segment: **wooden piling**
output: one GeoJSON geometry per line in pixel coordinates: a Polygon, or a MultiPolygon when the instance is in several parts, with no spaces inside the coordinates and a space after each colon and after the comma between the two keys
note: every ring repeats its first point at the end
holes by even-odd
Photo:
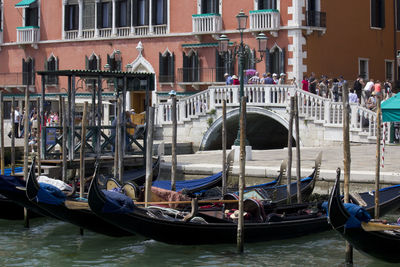
{"type": "MultiPolygon", "coordinates": [[[[343,110],[343,137],[344,171],[344,202],[349,204],[349,197],[350,175],[351,157],[350,153],[349,118],[350,106],[349,108],[348,94],[349,96],[348,85],[345,81],[342,88],[343,110]]],[[[350,243],[346,241],[345,256],[345,265],[353,265],[353,249],[350,243]]]]}
{"type": "Polygon", "coordinates": [[[290,96],[290,114],[289,121],[288,140],[288,156],[287,175],[287,204],[291,204],[291,194],[290,190],[291,186],[291,178],[292,158],[292,147],[293,131],[293,127],[294,107],[294,96],[290,96]]]}
{"type": "Polygon", "coordinates": [[[67,179],[67,140],[69,140],[69,135],[67,131],[67,125],[68,121],[66,118],[66,113],[65,102],[63,98],[61,103],[62,123],[62,131],[63,135],[62,142],[62,180],[65,182],[67,179]]]}
{"type": "MultiPolygon", "coordinates": [[[[150,202],[151,200],[151,190],[152,182],[153,170],[152,166],[153,164],[152,159],[153,143],[154,121],[154,117],[155,111],[154,107],[149,106],[148,109],[148,120],[147,135],[146,158],[146,167],[145,198],[145,202],[150,202]]],[[[146,203],[146,207],[148,206],[146,203]]]]}
{"type": "Polygon", "coordinates": [[[222,199],[226,192],[227,177],[226,168],[226,163],[227,165],[226,158],[227,136],[226,121],[226,100],[224,99],[222,103],[222,186],[221,199],[222,199]]]}
{"type": "Polygon", "coordinates": [[[175,95],[171,95],[172,101],[171,120],[172,118],[172,140],[171,155],[172,153],[171,160],[171,190],[174,191],[176,190],[176,181],[177,161],[176,149],[177,143],[177,114],[176,110],[177,102],[176,97],[175,95]]]}
{"type": "Polygon", "coordinates": [[[83,111],[83,115],[81,124],[82,128],[81,137],[80,158],[80,197],[82,198],[84,197],[85,179],[85,156],[86,136],[86,131],[87,113],[88,103],[86,100],[84,103],[83,111]]]}
{"type": "MultiPolygon", "coordinates": [[[[25,181],[27,181],[28,175],[28,167],[29,147],[28,145],[29,141],[29,103],[29,84],[30,75],[28,75],[28,83],[25,90],[25,102],[24,123],[24,167],[23,165],[24,177],[25,181]]],[[[27,208],[24,208],[24,226],[25,228],[29,228],[29,214],[27,208]]]]}
{"type": "Polygon", "coordinates": [[[301,161],[300,140],[299,120],[298,111],[298,98],[297,93],[294,98],[294,117],[295,121],[296,141],[296,156],[297,158],[296,163],[297,183],[297,201],[298,203],[302,203],[301,184],[301,161]]]}
{"type": "Polygon", "coordinates": [[[241,105],[242,109],[240,115],[240,160],[239,183],[239,202],[238,206],[239,210],[238,226],[237,231],[237,249],[239,253],[243,253],[244,249],[244,198],[245,176],[245,170],[246,152],[245,147],[246,149],[246,103],[247,97],[242,97],[241,101],[241,105]]]}
{"type": "Polygon", "coordinates": [[[36,159],[37,163],[38,173],[39,177],[41,174],[41,135],[41,125],[40,123],[41,119],[41,115],[39,111],[40,109],[40,100],[41,99],[37,98],[37,127],[36,131],[37,137],[37,155],[36,159]]]}
{"type": "Polygon", "coordinates": [[[12,97],[12,101],[11,114],[12,112],[11,119],[11,174],[14,175],[15,175],[15,135],[15,99],[16,98],[12,97]]]}
{"type": "Polygon", "coordinates": [[[125,113],[123,103],[125,101],[119,99],[118,103],[119,111],[117,119],[118,137],[118,141],[117,145],[118,151],[118,177],[120,182],[122,182],[124,166],[123,167],[124,150],[123,145],[125,145],[124,139],[125,140],[126,139],[124,133],[126,128],[122,126],[122,123],[125,122],[125,113]]]}
{"type": "Polygon", "coordinates": [[[380,143],[382,138],[381,131],[381,114],[381,95],[377,95],[376,98],[377,108],[377,112],[376,117],[377,115],[376,124],[376,158],[375,179],[375,210],[374,217],[375,219],[379,219],[380,215],[379,214],[379,200],[380,178],[380,159],[381,161],[380,152],[380,143]]]}
{"type": "Polygon", "coordinates": [[[114,145],[113,143],[114,151],[114,168],[113,175],[116,180],[118,176],[118,169],[119,149],[119,129],[120,105],[120,100],[119,96],[117,96],[116,107],[116,113],[115,111],[116,116],[115,120],[116,120],[115,124],[115,128],[114,145]]]}
{"type": "Polygon", "coordinates": [[[0,135],[1,148],[0,155],[0,161],[1,175],[4,175],[5,171],[5,167],[4,150],[5,149],[4,142],[4,107],[3,94],[1,91],[0,94],[0,135]]]}
{"type": "Polygon", "coordinates": [[[61,94],[59,96],[59,120],[60,125],[62,125],[63,121],[63,118],[62,105],[63,98],[61,94]]]}

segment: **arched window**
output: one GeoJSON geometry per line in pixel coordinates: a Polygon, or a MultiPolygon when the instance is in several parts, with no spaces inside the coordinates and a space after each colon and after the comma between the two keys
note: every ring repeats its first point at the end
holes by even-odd
{"type": "Polygon", "coordinates": [[[280,73],[284,73],[285,71],[285,51],[284,49],[280,49],[276,44],[271,50],[267,50],[265,62],[266,62],[266,72],[275,73],[279,75],[280,73]]]}
{"type": "Polygon", "coordinates": [[[159,52],[159,81],[162,82],[174,82],[174,70],[175,66],[174,65],[175,59],[175,55],[168,50],[166,50],[163,54],[159,52]]]}
{"type": "MultiPolygon", "coordinates": [[[[51,54],[49,58],[45,60],[45,70],[52,71],[54,71],[58,70],[58,58],[51,54]]],[[[58,84],[58,76],[54,75],[47,75],[45,79],[46,84],[50,84],[55,85],[53,84],[58,84]]]]}
{"type": "Polygon", "coordinates": [[[85,66],[87,70],[100,70],[100,59],[95,53],[91,53],[93,54],[89,57],[86,56],[85,59],[85,66]]]}
{"type": "Polygon", "coordinates": [[[23,81],[23,85],[28,85],[29,82],[29,85],[34,85],[35,81],[35,74],[34,63],[34,59],[30,57],[29,57],[25,60],[26,59],[22,59],[22,65],[23,81]]]}
{"type": "Polygon", "coordinates": [[[192,50],[186,55],[183,51],[183,82],[195,82],[199,81],[199,61],[197,52],[193,50],[192,50]]]}

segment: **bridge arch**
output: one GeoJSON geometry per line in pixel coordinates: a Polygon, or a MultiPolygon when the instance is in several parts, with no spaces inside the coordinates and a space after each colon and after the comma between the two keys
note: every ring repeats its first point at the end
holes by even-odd
{"type": "MultiPolygon", "coordinates": [[[[247,138],[252,148],[258,150],[267,149],[282,148],[287,146],[289,122],[281,115],[269,109],[258,107],[247,106],[247,138]]],[[[200,150],[217,150],[222,148],[222,142],[221,138],[222,132],[222,115],[210,126],[204,135],[200,145],[200,150]]],[[[239,107],[228,112],[227,113],[227,148],[230,148],[233,144],[237,136],[239,117],[239,107]]],[[[293,146],[295,146],[296,142],[294,137],[293,142],[293,146]]]]}

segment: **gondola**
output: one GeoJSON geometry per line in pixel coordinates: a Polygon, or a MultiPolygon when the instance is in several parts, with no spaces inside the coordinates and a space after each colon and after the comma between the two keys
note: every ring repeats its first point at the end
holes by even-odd
{"type": "MultiPolygon", "coordinates": [[[[237,221],[224,217],[224,211],[199,212],[196,216],[185,222],[186,215],[181,217],[175,210],[156,207],[150,208],[142,208],[134,205],[130,198],[120,193],[100,189],[98,182],[98,176],[94,177],[89,190],[88,199],[90,209],[100,217],[115,225],[132,233],[136,233],[162,242],[173,244],[186,244],[190,245],[201,244],[236,243],[237,221]]],[[[269,214],[263,214],[267,209],[254,200],[248,199],[248,211],[253,210],[253,218],[245,222],[244,231],[245,242],[257,242],[289,238],[317,232],[329,229],[325,214],[319,210],[308,210],[308,204],[296,204],[284,207],[278,206],[271,208],[269,214]],[[274,211],[279,210],[279,215],[274,211]]]]}
{"type": "Polygon", "coordinates": [[[385,261],[399,263],[400,261],[400,254],[398,250],[400,246],[400,232],[396,230],[368,231],[364,230],[367,226],[371,216],[362,208],[354,204],[350,204],[344,205],[341,199],[340,192],[340,188],[339,174],[338,176],[335,185],[331,193],[328,206],[329,219],[328,220],[332,227],[337,231],[351,244],[359,251],[375,258],[385,261]]]}

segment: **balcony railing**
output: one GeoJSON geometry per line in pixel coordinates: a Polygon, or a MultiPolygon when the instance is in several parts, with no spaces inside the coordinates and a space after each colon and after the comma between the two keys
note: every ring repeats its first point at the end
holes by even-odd
{"type": "Polygon", "coordinates": [[[222,29],[222,19],[220,14],[194,14],[196,15],[192,15],[192,27],[193,33],[197,34],[206,33],[217,33],[221,31],[222,29]]]}
{"type": "Polygon", "coordinates": [[[121,37],[138,36],[159,35],[163,35],[167,34],[167,25],[152,25],[154,26],[144,25],[146,26],[128,27],[120,27],[116,28],[116,36],[112,36],[112,28],[98,29],[98,36],[95,35],[95,29],[86,29],[82,31],[82,37],[79,36],[79,31],[77,30],[66,31],[64,39],[68,40],[81,39],[90,39],[98,37],[103,38],[116,38],[121,37]]]}
{"type": "Polygon", "coordinates": [[[40,41],[40,28],[36,26],[28,26],[24,27],[17,27],[17,43],[22,43],[20,44],[29,43],[36,43],[40,41]]]}
{"type": "Polygon", "coordinates": [[[312,11],[307,11],[306,14],[306,20],[307,26],[317,27],[326,28],[326,12],[312,11]]]}
{"type": "Polygon", "coordinates": [[[224,76],[225,70],[224,68],[179,68],[178,71],[177,83],[199,83],[208,84],[212,83],[225,82],[224,76]]]}
{"type": "Polygon", "coordinates": [[[250,30],[278,30],[280,26],[280,14],[278,10],[274,9],[268,9],[266,10],[256,10],[250,11],[250,30]]]}

